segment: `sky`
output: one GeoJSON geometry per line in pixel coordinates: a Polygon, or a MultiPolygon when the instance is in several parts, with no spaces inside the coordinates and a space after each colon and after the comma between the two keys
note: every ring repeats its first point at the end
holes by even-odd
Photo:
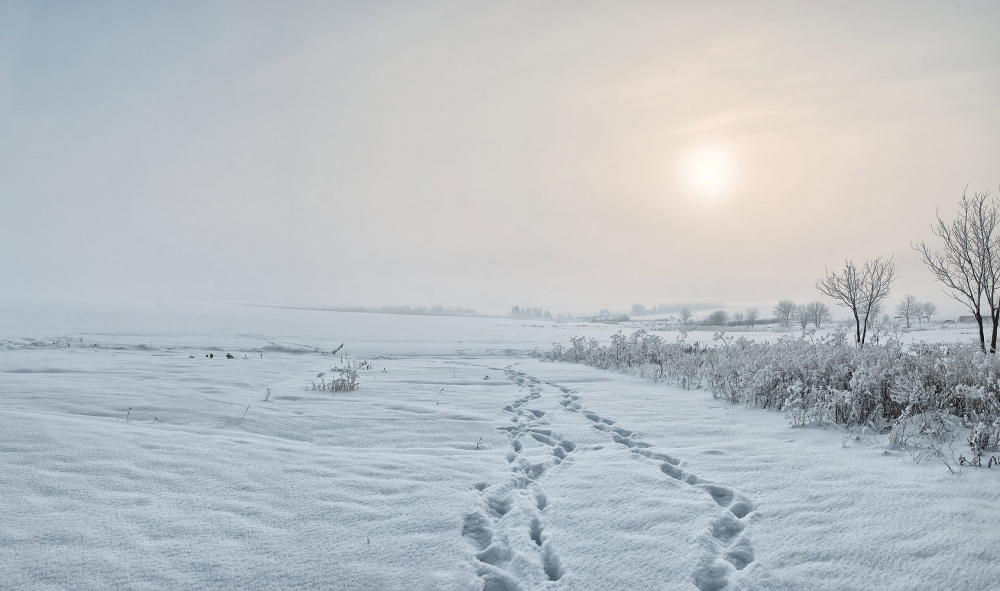
{"type": "Polygon", "coordinates": [[[231,303],[318,306],[446,305],[499,313],[516,304],[577,313],[661,302],[717,301],[738,305],[821,299],[814,281],[848,259],[894,256],[898,277],[891,302],[910,292],[945,306],[949,302],[910,246],[935,237],[929,232],[937,211],[950,217],[963,190],[997,192],[1000,179],[1000,5],[994,2],[369,2],[61,2],[0,0],[0,301],[231,303]]]}

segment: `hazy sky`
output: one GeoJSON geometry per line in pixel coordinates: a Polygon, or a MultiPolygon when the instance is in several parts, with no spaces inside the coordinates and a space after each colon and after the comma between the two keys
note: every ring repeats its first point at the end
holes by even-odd
{"type": "Polygon", "coordinates": [[[997,191],[1000,175],[1000,6],[997,2],[262,2],[0,2],[0,298],[177,302],[246,302],[303,305],[444,304],[498,312],[516,304],[579,312],[644,303],[702,300],[768,304],[780,298],[819,299],[813,281],[844,259],[894,254],[899,273],[893,302],[905,292],[947,301],[908,245],[928,238],[936,207],[949,216],[964,188],[997,191]],[[725,152],[738,172],[723,195],[706,196],[686,180],[685,158],[707,144],[725,152]]]}

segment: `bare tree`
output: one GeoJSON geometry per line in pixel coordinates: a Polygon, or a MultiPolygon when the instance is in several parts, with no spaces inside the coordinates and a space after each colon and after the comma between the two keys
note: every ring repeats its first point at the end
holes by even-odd
{"type": "Polygon", "coordinates": [[[921,304],[918,316],[930,323],[931,318],[937,311],[937,306],[932,302],[925,302],[921,304]]]}
{"type": "Polygon", "coordinates": [[[792,300],[785,299],[778,302],[773,311],[774,314],[781,326],[787,328],[790,324],[796,308],[796,305],[792,300]]]}
{"type": "Polygon", "coordinates": [[[830,308],[824,303],[817,300],[806,305],[805,306],[807,316],[809,321],[813,324],[816,329],[821,328],[822,323],[832,320],[832,316],[830,308]]]}
{"type": "Polygon", "coordinates": [[[679,311],[679,316],[681,324],[685,325],[689,324],[692,318],[693,314],[690,309],[684,308],[679,311]]]}
{"type": "Polygon", "coordinates": [[[748,307],[745,311],[746,319],[748,324],[750,328],[754,328],[757,319],[759,315],[759,310],[755,307],[748,307]]]}
{"type": "Polygon", "coordinates": [[[851,310],[856,323],[856,343],[860,346],[864,345],[868,330],[869,320],[875,318],[882,304],[889,294],[891,283],[895,277],[895,266],[891,259],[878,258],[871,260],[866,260],[859,270],[851,260],[845,260],[845,266],[841,274],[827,270],[825,277],[816,283],[817,290],[836,300],[838,304],[851,310]]]}
{"type": "Polygon", "coordinates": [[[736,326],[742,326],[746,315],[742,312],[733,312],[733,321],[736,326]]]}
{"type": "Polygon", "coordinates": [[[799,323],[804,336],[806,332],[810,321],[810,315],[807,303],[802,305],[796,305],[793,312],[792,316],[799,323]]]}
{"type": "Polygon", "coordinates": [[[948,288],[947,294],[969,308],[977,322],[981,349],[987,352],[982,310],[984,299],[989,309],[992,327],[989,351],[995,353],[996,349],[998,322],[1000,324],[1000,302],[996,301],[1000,283],[1000,246],[996,230],[1000,224],[1000,213],[996,199],[990,199],[988,193],[976,193],[970,198],[963,193],[956,218],[949,223],[945,221],[937,214],[937,221],[931,230],[942,240],[942,251],[933,251],[924,241],[912,247],[919,252],[924,263],[938,281],[948,288]]]}
{"type": "Polygon", "coordinates": [[[907,294],[900,303],[896,306],[895,310],[896,314],[904,319],[906,324],[906,328],[911,328],[911,318],[919,316],[922,305],[917,299],[915,295],[907,294]]]}

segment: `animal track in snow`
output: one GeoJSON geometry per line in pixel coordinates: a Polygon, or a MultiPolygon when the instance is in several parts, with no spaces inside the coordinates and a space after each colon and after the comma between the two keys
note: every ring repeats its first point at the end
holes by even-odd
{"type": "Polygon", "coordinates": [[[672,456],[651,450],[649,444],[641,441],[637,434],[630,430],[615,426],[616,422],[585,408],[580,401],[580,396],[570,388],[551,382],[544,382],[560,391],[562,399],[558,402],[566,411],[578,413],[588,420],[593,428],[607,434],[612,440],[628,449],[631,453],[659,463],[661,472],[670,477],[707,493],[723,511],[713,522],[709,544],[712,550],[695,573],[694,584],[701,591],[720,591],[728,587],[734,570],[741,571],[754,562],[754,551],[748,538],[743,535],[746,526],[745,519],[754,509],[754,505],[748,498],[725,486],[704,481],[696,475],[682,468],[682,461],[672,456]]]}

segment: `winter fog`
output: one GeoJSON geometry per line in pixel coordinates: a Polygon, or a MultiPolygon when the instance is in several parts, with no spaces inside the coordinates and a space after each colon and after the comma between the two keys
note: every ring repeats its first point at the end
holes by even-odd
{"type": "Polygon", "coordinates": [[[10,2],[0,3],[0,298],[5,300],[114,301],[164,304],[233,302],[287,305],[371,306],[439,304],[497,314],[518,303],[578,314],[653,302],[717,301],[739,305],[813,298],[816,278],[848,257],[894,256],[899,269],[897,290],[947,304],[909,246],[928,237],[936,208],[951,208],[964,190],[996,190],[996,155],[1000,146],[999,10],[992,3],[866,2],[792,6],[784,2],[673,3],[297,2],[10,2]],[[726,179],[692,179],[691,163],[706,151],[723,153],[726,179]]]}
{"type": "Polygon", "coordinates": [[[1000,4],[994,2],[566,1],[0,0],[0,590],[664,591],[920,591],[1000,589],[1000,226],[1000,4]]]}

